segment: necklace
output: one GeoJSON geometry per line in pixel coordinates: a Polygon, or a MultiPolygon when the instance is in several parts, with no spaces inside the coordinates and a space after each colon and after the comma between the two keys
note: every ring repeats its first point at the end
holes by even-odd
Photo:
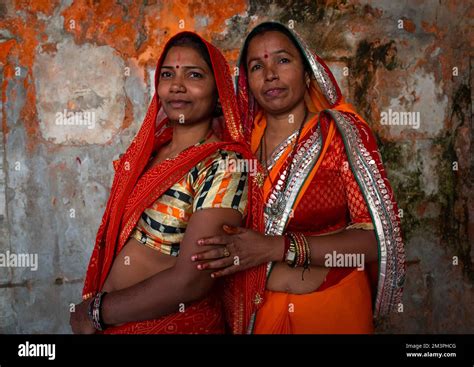
{"type": "Polygon", "coordinates": [[[263,142],[262,146],[260,150],[260,159],[266,171],[266,175],[269,179],[272,187],[277,189],[276,193],[272,193],[269,199],[269,202],[265,208],[265,213],[269,215],[276,216],[283,214],[285,205],[283,198],[284,193],[287,187],[289,174],[289,168],[296,152],[296,148],[298,145],[301,134],[303,128],[308,115],[308,111],[305,107],[305,114],[303,119],[300,125],[296,139],[291,152],[287,159],[289,163],[287,172],[282,174],[276,185],[272,180],[268,169],[266,157],[267,157],[267,148],[265,136],[265,131],[262,137],[263,142]],[[263,150],[265,157],[263,161],[262,158],[263,150]]]}

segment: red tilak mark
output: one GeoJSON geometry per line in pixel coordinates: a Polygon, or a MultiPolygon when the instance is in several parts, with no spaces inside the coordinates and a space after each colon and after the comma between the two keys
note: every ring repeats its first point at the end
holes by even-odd
{"type": "Polygon", "coordinates": [[[179,65],[176,65],[176,69],[179,69],[179,65]]]}
{"type": "Polygon", "coordinates": [[[268,55],[266,54],[265,53],[264,58],[268,58],[268,55]]]}

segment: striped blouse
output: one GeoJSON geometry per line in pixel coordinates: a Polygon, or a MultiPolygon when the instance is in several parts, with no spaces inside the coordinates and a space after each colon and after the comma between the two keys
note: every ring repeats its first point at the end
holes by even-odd
{"type": "Polygon", "coordinates": [[[219,150],[199,163],[192,169],[178,182],[169,189],[148,208],[144,211],[131,236],[143,244],[168,255],[178,256],[180,243],[183,239],[187,224],[192,214],[199,210],[207,208],[229,208],[236,209],[245,217],[247,208],[247,195],[248,185],[246,172],[233,172],[236,170],[225,170],[226,160],[231,160],[243,159],[241,155],[232,151],[219,150]]]}

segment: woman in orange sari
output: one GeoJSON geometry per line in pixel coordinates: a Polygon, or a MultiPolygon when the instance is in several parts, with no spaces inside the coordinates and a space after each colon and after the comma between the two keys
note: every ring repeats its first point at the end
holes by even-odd
{"type": "Polygon", "coordinates": [[[71,325],[74,333],[89,333],[100,332],[108,334],[141,333],[223,333],[225,329],[223,307],[225,302],[230,329],[235,333],[242,332],[243,312],[248,320],[254,309],[244,306],[250,304],[238,291],[249,287],[244,283],[250,273],[232,278],[225,286],[225,292],[220,292],[215,280],[195,268],[190,255],[197,250],[197,238],[222,232],[222,225],[240,225],[244,216],[246,225],[258,230],[262,229],[262,214],[247,204],[247,197],[251,198],[261,192],[248,178],[246,172],[224,170],[226,160],[249,159],[253,156],[242,144],[244,140],[231,79],[226,61],[217,49],[195,34],[184,32],[173,37],[166,45],[156,68],[155,85],[156,91],[139,133],[125,153],[114,165],[116,172],[87,272],[83,293],[83,301],[71,314],[71,325]],[[240,298],[245,305],[233,313],[233,301],[240,298]]]}
{"type": "Polygon", "coordinates": [[[254,301],[261,306],[248,325],[248,332],[271,334],[276,333],[372,333],[374,328],[373,318],[378,319],[400,306],[405,271],[404,252],[396,204],[379,155],[374,137],[368,125],[341,96],[340,90],[330,70],[320,58],[312,52],[296,34],[279,23],[263,23],[255,28],[246,39],[240,59],[237,89],[245,133],[253,151],[260,160],[265,173],[256,179],[263,186],[265,209],[265,235],[250,229],[231,227],[225,234],[199,240],[200,245],[224,245],[233,256],[239,259],[238,264],[219,256],[219,250],[213,249],[197,252],[196,261],[208,261],[201,269],[214,270],[213,277],[220,277],[251,268],[255,271],[266,272],[266,282],[262,283],[254,301]]]}

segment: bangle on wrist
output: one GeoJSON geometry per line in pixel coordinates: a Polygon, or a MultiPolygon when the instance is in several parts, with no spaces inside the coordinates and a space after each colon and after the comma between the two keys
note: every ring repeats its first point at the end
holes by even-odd
{"type": "Polygon", "coordinates": [[[101,310],[103,299],[107,292],[98,292],[92,299],[89,305],[88,310],[88,314],[91,321],[95,329],[99,331],[102,331],[106,329],[106,326],[102,319],[101,310]]]}
{"type": "Polygon", "coordinates": [[[305,236],[301,233],[291,232],[287,232],[285,235],[285,255],[284,259],[290,267],[303,267],[304,269],[308,269],[310,265],[311,261],[311,250],[308,242],[305,236]]]}

